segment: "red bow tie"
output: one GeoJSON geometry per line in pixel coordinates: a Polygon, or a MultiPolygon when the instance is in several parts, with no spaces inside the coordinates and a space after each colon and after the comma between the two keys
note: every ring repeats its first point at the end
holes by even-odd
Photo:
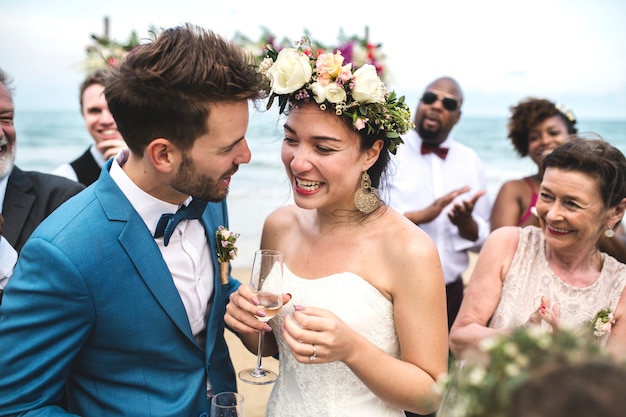
{"type": "Polygon", "coordinates": [[[434,145],[432,145],[422,142],[421,150],[421,154],[423,155],[431,153],[433,153],[440,157],[441,159],[445,160],[446,157],[449,149],[447,148],[441,147],[434,145]]]}

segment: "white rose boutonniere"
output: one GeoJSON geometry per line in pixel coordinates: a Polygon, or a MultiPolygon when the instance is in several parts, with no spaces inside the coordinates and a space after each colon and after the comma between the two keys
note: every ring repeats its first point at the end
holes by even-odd
{"type": "Polygon", "coordinates": [[[593,332],[595,336],[600,337],[611,332],[612,326],[615,322],[614,316],[611,308],[605,308],[601,309],[589,323],[590,328],[593,332]]]}
{"type": "Polygon", "coordinates": [[[313,71],[308,55],[293,48],[285,48],[279,52],[276,60],[272,66],[267,70],[267,75],[271,82],[271,89],[277,94],[290,94],[298,90],[307,84],[311,79],[313,71]]]}
{"type": "Polygon", "coordinates": [[[220,280],[222,285],[228,284],[228,276],[229,262],[237,256],[237,248],[235,245],[237,239],[240,235],[237,233],[233,233],[223,226],[219,226],[215,233],[217,245],[217,253],[220,269],[220,280]]]}

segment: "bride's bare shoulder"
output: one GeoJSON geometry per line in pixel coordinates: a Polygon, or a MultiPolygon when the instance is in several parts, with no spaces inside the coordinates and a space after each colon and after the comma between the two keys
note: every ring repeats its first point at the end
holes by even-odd
{"type": "Polygon", "coordinates": [[[386,214],[387,219],[383,227],[385,232],[380,234],[385,237],[385,246],[397,256],[405,256],[409,253],[422,256],[432,254],[436,249],[435,245],[429,235],[425,233],[422,229],[413,223],[402,214],[390,208],[386,214]]]}
{"type": "Polygon", "coordinates": [[[292,223],[297,216],[297,207],[294,205],[286,205],[278,208],[272,211],[266,218],[264,222],[264,227],[281,227],[287,224],[292,223]]]}

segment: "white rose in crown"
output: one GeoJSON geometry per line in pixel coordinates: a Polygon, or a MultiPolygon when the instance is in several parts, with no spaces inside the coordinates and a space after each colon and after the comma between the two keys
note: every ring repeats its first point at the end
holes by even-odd
{"type": "Polygon", "coordinates": [[[361,104],[370,103],[385,102],[385,97],[383,83],[377,74],[376,69],[372,64],[366,64],[355,71],[353,75],[354,79],[354,86],[352,92],[352,97],[361,104]]]}
{"type": "Polygon", "coordinates": [[[332,82],[325,87],[327,100],[331,103],[336,104],[346,102],[347,98],[346,92],[343,86],[337,83],[332,82]]]}
{"type": "Polygon", "coordinates": [[[327,100],[331,103],[336,104],[345,102],[347,99],[347,95],[343,86],[334,82],[329,83],[325,86],[318,82],[314,82],[316,83],[311,84],[310,88],[313,93],[314,98],[317,103],[320,104],[327,100]]]}
{"type": "Polygon", "coordinates": [[[319,82],[315,82],[310,85],[310,88],[313,94],[314,100],[319,104],[323,103],[327,98],[326,95],[326,90],[324,86],[320,83],[319,82]]]}
{"type": "Polygon", "coordinates": [[[308,56],[292,48],[286,48],[280,51],[275,62],[267,71],[268,78],[270,79],[272,91],[277,94],[290,94],[298,90],[311,80],[312,74],[312,69],[308,56]]]}

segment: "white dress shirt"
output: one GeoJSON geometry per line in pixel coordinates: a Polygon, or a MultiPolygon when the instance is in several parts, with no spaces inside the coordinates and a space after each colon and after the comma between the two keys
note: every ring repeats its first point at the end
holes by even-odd
{"type": "MultiPolygon", "coordinates": [[[[214,289],[214,273],[212,260],[204,227],[199,220],[183,220],[177,225],[168,245],[164,246],[163,237],[155,240],[169,269],[186,311],[193,334],[200,345],[204,346],[205,341],[204,334],[207,324],[207,316],[209,309],[209,302],[214,289]]],[[[154,197],[141,190],[127,175],[121,167],[128,158],[129,150],[124,150],[116,157],[111,166],[110,175],[143,220],[152,235],[161,216],[165,213],[174,213],[179,209],[178,205],[165,202],[154,197]]],[[[191,202],[191,196],[185,203],[191,202]]]]}
{"type": "Polygon", "coordinates": [[[476,203],[472,215],[478,226],[478,240],[472,241],[462,238],[459,234],[457,226],[449,220],[448,215],[455,203],[471,199],[479,190],[487,191],[487,183],[482,163],[475,151],[449,137],[440,146],[450,148],[445,160],[434,154],[421,155],[421,139],[414,129],[403,137],[404,143],[399,147],[396,155],[391,160],[388,183],[388,189],[382,192],[383,199],[388,197],[388,205],[402,213],[424,209],[440,197],[453,190],[466,186],[470,186],[470,191],[459,196],[432,222],[419,225],[433,240],[437,246],[442,264],[446,284],[454,282],[469,266],[468,250],[479,251],[490,231],[490,218],[491,206],[487,195],[480,197],[476,203]]]}

